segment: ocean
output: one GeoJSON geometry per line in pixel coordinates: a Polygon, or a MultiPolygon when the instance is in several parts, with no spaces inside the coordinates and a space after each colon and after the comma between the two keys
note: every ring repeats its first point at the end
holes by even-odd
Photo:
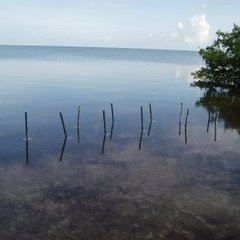
{"type": "Polygon", "coordinates": [[[235,98],[229,100],[229,105],[225,106],[217,94],[189,86],[193,81],[192,73],[204,65],[198,52],[191,51],[66,47],[30,46],[0,46],[0,217],[0,239],[80,239],[122,239],[217,239],[224,238],[238,239],[240,233],[239,154],[239,108],[235,98]]]}

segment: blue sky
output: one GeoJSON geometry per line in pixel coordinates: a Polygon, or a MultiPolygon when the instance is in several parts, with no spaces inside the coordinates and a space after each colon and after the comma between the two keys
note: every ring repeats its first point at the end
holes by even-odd
{"type": "Polygon", "coordinates": [[[129,48],[184,49],[197,50],[199,46],[203,47],[211,43],[215,36],[215,32],[220,29],[227,31],[231,30],[234,22],[240,25],[240,13],[239,15],[240,4],[240,0],[181,0],[170,0],[166,1],[154,0],[43,0],[0,0],[0,44],[39,45],[88,46],[120,47],[129,48]]]}

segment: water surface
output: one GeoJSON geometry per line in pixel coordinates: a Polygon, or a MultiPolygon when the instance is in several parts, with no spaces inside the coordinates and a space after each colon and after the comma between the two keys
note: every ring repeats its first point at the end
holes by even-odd
{"type": "Polygon", "coordinates": [[[239,98],[211,93],[190,87],[192,81],[191,72],[199,68],[202,62],[197,52],[174,51],[92,48],[37,47],[0,46],[0,184],[0,239],[121,239],[239,239],[240,231],[240,203],[239,125],[239,98]],[[28,114],[28,142],[25,138],[24,112],[28,114]],[[68,137],[64,137],[59,112],[63,115],[68,137]],[[105,110],[107,134],[104,136],[102,111],[105,110]],[[140,106],[143,106],[143,132],[141,132],[140,106]],[[110,103],[114,104],[114,125],[112,120],[110,103]],[[79,104],[81,108],[79,126],[77,120],[79,104]],[[185,127],[187,108],[190,116],[185,127]],[[149,102],[152,107],[152,121],[149,112],[149,102]],[[182,114],[180,119],[181,103],[183,103],[182,114]]]}

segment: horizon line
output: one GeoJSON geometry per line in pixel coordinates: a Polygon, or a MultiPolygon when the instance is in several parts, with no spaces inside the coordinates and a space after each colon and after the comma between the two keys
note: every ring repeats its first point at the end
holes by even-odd
{"type": "Polygon", "coordinates": [[[161,48],[163,49],[157,48],[140,48],[122,47],[116,47],[98,46],[86,46],[68,45],[41,45],[35,44],[37,45],[31,44],[32,45],[18,44],[0,44],[0,46],[7,46],[12,47],[10,46],[17,47],[51,47],[68,48],[92,48],[109,49],[114,49],[131,50],[140,50],[157,51],[176,51],[193,52],[198,52],[198,50],[180,49],[167,49],[161,48]]]}

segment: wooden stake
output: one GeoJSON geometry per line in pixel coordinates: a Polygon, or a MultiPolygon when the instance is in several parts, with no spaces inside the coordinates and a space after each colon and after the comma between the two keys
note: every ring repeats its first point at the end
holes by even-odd
{"type": "Polygon", "coordinates": [[[106,129],[106,122],[105,111],[103,109],[103,118],[104,130],[104,134],[108,133],[107,132],[106,129]]]}
{"type": "Polygon", "coordinates": [[[25,135],[26,141],[28,138],[28,125],[27,112],[25,112],[25,135]]]}
{"type": "Polygon", "coordinates": [[[77,121],[77,128],[79,128],[80,124],[80,105],[78,108],[77,121]]]}
{"type": "Polygon", "coordinates": [[[67,134],[64,121],[63,117],[61,112],[59,112],[59,113],[61,120],[62,125],[65,136],[66,138],[67,136],[67,134]]]}
{"type": "Polygon", "coordinates": [[[141,109],[140,113],[141,111],[141,131],[143,131],[143,107],[141,105],[140,111],[141,109]]]}
{"type": "Polygon", "coordinates": [[[112,123],[114,123],[114,116],[113,103],[111,103],[111,109],[112,119],[112,123]]]}
{"type": "Polygon", "coordinates": [[[189,109],[187,109],[187,113],[185,121],[185,127],[187,127],[188,119],[189,113],[189,109]]]}
{"type": "Polygon", "coordinates": [[[77,121],[77,135],[78,143],[80,143],[80,128],[79,130],[80,126],[80,104],[78,108],[77,121]]]}
{"type": "Polygon", "coordinates": [[[151,103],[149,103],[149,107],[150,119],[152,122],[152,110],[151,103]]]}
{"type": "Polygon", "coordinates": [[[29,162],[29,150],[28,145],[29,147],[28,138],[28,121],[27,112],[25,112],[25,134],[26,148],[26,164],[30,163],[29,162]]]}
{"type": "Polygon", "coordinates": [[[183,108],[183,103],[181,103],[181,108],[180,112],[179,121],[181,121],[182,114],[183,108]]]}

